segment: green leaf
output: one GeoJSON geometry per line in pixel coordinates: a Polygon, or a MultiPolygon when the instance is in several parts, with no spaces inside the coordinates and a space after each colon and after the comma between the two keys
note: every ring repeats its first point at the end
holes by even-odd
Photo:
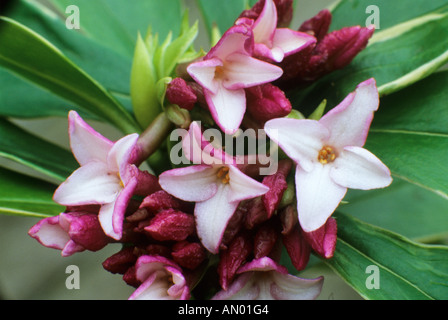
{"type": "Polygon", "coordinates": [[[22,25],[8,18],[2,17],[0,21],[0,27],[2,31],[0,35],[0,41],[2,45],[0,49],[0,64],[11,70],[68,100],[72,101],[85,110],[90,112],[99,117],[107,120],[125,133],[139,132],[139,127],[131,115],[99,84],[67,58],[62,52],[36,33],[22,25]]]}
{"type": "Polygon", "coordinates": [[[213,33],[217,33],[213,30],[215,24],[220,32],[220,33],[224,33],[228,28],[230,28],[241,13],[241,12],[247,8],[247,0],[228,0],[224,1],[216,0],[197,0],[198,5],[200,9],[205,23],[209,38],[211,40],[213,33]]]}
{"type": "Polygon", "coordinates": [[[79,7],[81,32],[98,42],[103,44],[127,56],[132,57],[138,33],[144,34],[149,26],[163,37],[167,35],[170,30],[179,30],[181,19],[181,3],[177,0],[166,0],[162,1],[146,0],[133,1],[131,5],[128,1],[116,0],[79,0],[75,2],[68,0],[50,0],[59,9],[63,16],[68,17],[70,13],[65,13],[68,6],[75,4],[79,7]]]}
{"type": "Polygon", "coordinates": [[[363,221],[380,227],[402,235],[415,241],[426,242],[433,242],[445,239],[448,235],[448,201],[429,191],[397,178],[395,178],[391,186],[387,188],[367,191],[361,190],[350,190],[344,200],[349,202],[339,206],[338,211],[351,215],[363,221]]]}
{"type": "Polygon", "coordinates": [[[379,157],[390,169],[393,175],[428,189],[448,199],[448,167],[445,162],[448,157],[448,113],[446,109],[446,101],[448,101],[448,71],[437,73],[399,92],[381,99],[379,110],[376,113],[365,147],[379,157]]]}
{"type": "Polygon", "coordinates": [[[0,69],[0,98],[0,116],[20,118],[28,118],[54,116],[67,116],[68,112],[73,108],[70,102],[55,95],[21,78],[5,69],[0,69]]]}
{"type": "Polygon", "coordinates": [[[375,12],[367,9],[370,5],[375,5],[379,11],[379,19],[380,29],[388,28],[395,25],[421,16],[433,12],[446,12],[448,9],[448,0],[434,0],[426,2],[418,0],[397,1],[383,0],[339,0],[331,7],[332,17],[331,30],[337,30],[347,26],[352,26],[357,25],[366,26],[368,19],[375,12]]]}
{"type": "Polygon", "coordinates": [[[43,218],[59,214],[65,210],[65,208],[55,203],[52,198],[56,186],[44,181],[26,176],[0,167],[0,214],[18,215],[43,218]]]}
{"type": "Polygon", "coordinates": [[[70,152],[27,132],[19,127],[4,119],[0,118],[0,156],[7,158],[20,163],[60,181],[64,181],[73,171],[79,167],[73,156],[70,152]]]}
{"type": "Polygon", "coordinates": [[[289,92],[294,108],[311,108],[327,98],[329,107],[337,105],[347,94],[354,90],[357,84],[370,78],[375,78],[381,95],[390,94],[408,86],[429,75],[448,61],[448,14],[440,15],[432,14],[420,19],[418,23],[408,24],[409,28],[405,28],[399,32],[391,34],[384,30],[385,36],[379,37],[364,50],[346,68],[334,72],[317,81],[303,91],[289,92]]]}
{"type": "Polygon", "coordinates": [[[338,223],[338,239],[335,253],[333,258],[325,262],[362,296],[367,299],[403,300],[448,299],[448,286],[446,282],[448,275],[448,246],[424,245],[413,242],[397,234],[362,222],[346,215],[339,213],[335,215],[338,223]],[[367,278],[372,274],[367,270],[369,266],[377,267],[379,272],[379,289],[369,288],[365,285],[371,281],[367,278]]]}

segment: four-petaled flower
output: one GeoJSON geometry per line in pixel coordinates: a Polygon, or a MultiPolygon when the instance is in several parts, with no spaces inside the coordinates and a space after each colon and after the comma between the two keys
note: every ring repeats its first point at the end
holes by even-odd
{"type": "Polygon", "coordinates": [[[247,18],[241,18],[236,21],[237,25],[246,23],[250,25],[253,23],[252,28],[254,36],[254,55],[256,56],[270,59],[276,62],[281,62],[284,57],[295,53],[315,43],[316,43],[316,38],[305,33],[300,32],[287,28],[277,28],[277,19],[278,21],[276,5],[272,0],[266,0],[262,11],[256,20],[252,22],[247,18]]]}
{"type": "Polygon", "coordinates": [[[252,57],[253,49],[253,34],[249,26],[243,25],[240,25],[231,27],[201,61],[190,64],[187,69],[192,78],[204,88],[204,95],[213,118],[223,131],[229,134],[235,133],[242,121],[246,108],[246,101],[245,88],[251,87],[265,83],[271,82],[279,78],[283,72],[281,68],[252,57]]]}
{"type": "Polygon", "coordinates": [[[188,300],[190,297],[190,292],[183,274],[181,268],[171,261],[163,257],[154,255],[143,255],[137,261],[135,267],[135,275],[137,280],[141,282],[141,284],[128,299],[132,300],[188,300]]]}
{"type": "Polygon", "coordinates": [[[311,300],[316,298],[321,292],[323,281],[323,277],[312,279],[304,279],[288,274],[287,269],[266,256],[252,261],[240,267],[237,273],[240,274],[228,289],[219,292],[211,299],[216,300],[311,300]]]}
{"type": "Polygon", "coordinates": [[[302,229],[306,232],[311,232],[321,227],[335,210],[349,188],[366,190],[376,188],[382,188],[388,186],[392,180],[389,169],[375,156],[363,147],[365,143],[374,112],[378,109],[379,101],[378,93],[374,79],[370,79],[358,85],[356,91],[351,93],[336,107],[331,110],[318,121],[305,119],[301,120],[284,118],[270,120],[265,125],[265,130],[268,136],[277,143],[284,152],[297,163],[295,177],[298,216],[302,229]]]}
{"type": "Polygon", "coordinates": [[[122,235],[122,227],[125,211],[133,194],[145,195],[160,189],[157,182],[157,178],[149,173],[140,171],[132,162],[136,156],[136,145],[139,134],[130,134],[120,139],[114,143],[98,133],[85,122],[75,111],[70,111],[69,116],[69,125],[70,147],[76,159],[81,166],[56,189],[53,199],[56,203],[67,206],[80,206],[94,204],[102,205],[99,214],[99,220],[105,233],[112,238],[119,240],[122,235]]]}
{"type": "Polygon", "coordinates": [[[172,169],[163,173],[159,176],[159,183],[164,190],[176,197],[183,200],[196,202],[194,211],[197,231],[204,247],[213,253],[217,253],[225,229],[229,220],[242,200],[254,198],[267,192],[269,188],[257,181],[247,176],[237,168],[235,159],[231,157],[221,150],[215,148],[203,138],[200,128],[196,122],[192,122],[188,134],[183,137],[183,150],[186,157],[196,165],[183,168],[172,169]]]}

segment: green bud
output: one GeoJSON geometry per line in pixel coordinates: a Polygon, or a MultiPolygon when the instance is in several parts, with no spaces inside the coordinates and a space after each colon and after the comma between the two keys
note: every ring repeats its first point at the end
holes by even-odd
{"type": "Polygon", "coordinates": [[[158,102],[156,88],[156,75],[151,56],[148,51],[145,43],[139,33],[137,40],[131,72],[130,91],[133,109],[135,115],[137,120],[142,127],[146,128],[161,111],[161,108],[158,102]]]}

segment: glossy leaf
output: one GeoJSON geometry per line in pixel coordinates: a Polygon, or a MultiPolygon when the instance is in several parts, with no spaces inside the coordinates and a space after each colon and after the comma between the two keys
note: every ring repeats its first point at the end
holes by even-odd
{"type": "Polygon", "coordinates": [[[55,203],[52,198],[56,186],[44,181],[17,173],[0,167],[0,214],[19,215],[34,217],[46,217],[56,215],[65,210],[65,208],[55,203]]]}
{"type": "Polygon", "coordinates": [[[82,22],[80,24],[82,32],[96,41],[116,50],[125,55],[132,57],[138,33],[145,34],[146,30],[151,27],[153,31],[159,33],[162,38],[166,36],[170,30],[179,30],[181,18],[181,3],[177,0],[167,0],[161,1],[145,0],[133,1],[131,5],[128,1],[116,0],[80,0],[75,3],[70,0],[50,0],[64,16],[68,17],[70,13],[66,13],[68,6],[76,4],[82,16],[82,22]]]}
{"type": "Polygon", "coordinates": [[[443,15],[430,15],[415,24],[411,24],[401,32],[390,33],[386,30],[381,30],[384,37],[377,36],[376,41],[372,42],[346,67],[330,74],[317,81],[307,88],[301,91],[290,92],[293,108],[313,110],[323,99],[327,99],[329,108],[336,105],[361,82],[369,78],[375,78],[381,95],[390,94],[406,87],[429,75],[448,61],[448,14],[443,15]]]}
{"type": "Polygon", "coordinates": [[[448,157],[448,113],[446,109],[446,102],[448,98],[448,72],[436,73],[406,89],[381,99],[379,110],[376,114],[367,140],[366,147],[380,158],[391,170],[394,175],[430,190],[448,199],[448,167],[445,162],[448,157]]]}
{"type": "Polygon", "coordinates": [[[418,0],[397,1],[383,0],[378,0],[374,1],[368,0],[340,0],[331,6],[331,10],[333,17],[331,26],[331,30],[337,30],[343,27],[355,25],[365,26],[373,21],[369,18],[374,16],[377,11],[380,30],[388,28],[395,25],[421,16],[433,12],[446,12],[448,9],[448,0],[435,0],[426,2],[418,0]]]}
{"type": "Polygon", "coordinates": [[[448,288],[446,281],[448,274],[448,246],[424,245],[409,240],[399,235],[362,222],[345,214],[339,213],[335,215],[338,222],[338,240],[334,257],[326,261],[330,267],[358,292],[365,299],[385,300],[389,299],[400,300],[448,299],[448,288]],[[380,288],[371,287],[373,273],[376,268],[378,273],[377,283],[380,288]]]}
{"type": "Polygon", "coordinates": [[[350,190],[344,200],[346,203],[339,206],[338,211],[351,215],[363,221],[402,235],[413,240],[423,242],[431,242],[443,240],[448,236],[448,201],[437,195],[429,191],[397,178],[395,178],[393,184],[387,188],[367,191],[354,190],[350,190]]]}
{"type": "MultiPolygon", "coordinates": [[[[67,29],[63,20],[53,14],[40,3],[21,0],[15,2],[7,12],[7,16],[23,24],[45,38],[63,52],[67,57],[101,84],[132,113],[129,94],[129,85],[130,71],[132,60],[116,52],[112,49],[102,45],[87,37],[75,29],[67,29]]],[[[11,90],[1,90],[0,95],[0,114],[17,117],[40,117],[49,115],[66,116],[69,109],[80,111],[78,107],[67,101],[25,80],[1,70],[0,77],[2,88],[6,87],[11,90]],[[17,90],[30,93],[26,95],[16,95],[17,90]]],[[[80,112],[91,118],[95,116],[84,112],[80,112]]]]}
{"type": "Polygon", "coordinates": [[[20,163],[60,181],[64,181],[71,173],[79,167],[71,152],[58,146],[29,133],[19,127],[4,119],[0,118],[0,156],[7,158],[20,163]]]}
{"type": "Polygon", "coordinates": [[[125,133],[139,132],[139,127],[131,115],[99,84],[67,58],[61,51],[33,31],[18,23],[8,18],[1,18],[0,23],[1,32],[0,37],[1,46],[0,51],[0,64],[33,82],[71,101],[99,117],[107,120],[125,133]]]}

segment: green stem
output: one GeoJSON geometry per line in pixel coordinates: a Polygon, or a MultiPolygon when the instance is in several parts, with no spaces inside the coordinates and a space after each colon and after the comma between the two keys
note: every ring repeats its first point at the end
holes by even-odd
{"type": "Polygon", "coordinates": [[[140,136],[137,143],[139,150],[139,154],[137,163],[141,163],[147,159],[153,154],[155,153],[166,138],[170,133],[173,127],[173,123],[169,120],[164,111],[158,115],[148,127],[140,136]]]}

